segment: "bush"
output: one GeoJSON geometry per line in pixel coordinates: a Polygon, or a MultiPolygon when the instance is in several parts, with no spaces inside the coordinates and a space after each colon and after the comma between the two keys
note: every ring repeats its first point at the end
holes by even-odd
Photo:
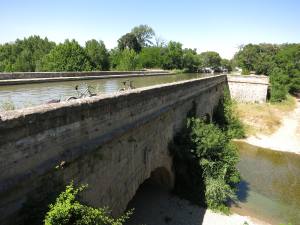
{"type": "Polygon", "coordinates": [[[176,137],[173,144],[171,146],[171,151],[174,157],[176,178],[175,190],[176,192],[184,191],[187,193],[182,193],[183,197],[188,197],[192,200],[193,194],[195,199],[199,199],[199,195],[209,208],[227,213],[229,210],[225,203],[230,199],[235,199],[235,184],[239,182],[240,176],[236,166],[239,158],[238,155],[237,150],[230,142],[230,137],[216,125],[211,123],[207,124],[201,119],[189,118],[187,121],[187,125],[176,137]],[[205,192],[203,194],[202,191],[204,185],[205,192]],[[196,184],[195,186],[189,185],[189,183],[196,184]],[[187,177],[190,180],[186,181],[187,177]]]}
{"type": "Polygon", "coordinates": [[[270,75],[271,91],[271,96],[270,101],[273,102],[280,102],[286,99],[288,92],[289,77],[286,74],[283,69],[278,68],[274,68],[271,73],[270,75]]]}
{"type": "Polygon", "coordinates": [[[216,124],[225,132],[226,132],[229,137],[232,138],[241,138],[245,137],[245,130],[243,125],[236,114],[235,115],[234,108],[236,107],[236,103],[231,99],[230,94],[228,89],[226,89],[223,96],[214,112],[213,119],[216,124]]]}
{"type": "Polygon", "coordinates": [[[62,44],[59,44],[54,48],[43,58],[41,62],[40,69],[42,71],[90,71],[92,67],[91,66],[89,60],[89,58],[85,50],[79,44],[79,43],[74,40],[71,41],[67,40],[62,44]]]}
{"type": "Polygon", "coordinates": [[[86,186],[82,186],[78,188],[74,188],[73,183],[67,186],[65,191],[60,194],[56,200],[55,204],[50,204],[50,209],[47,213],[43,223],[46,225],[122,225],[129,217],[132,211],[127,212],[126,214],[117,219],[111,217],[107,208],[94,208],[89,206],[83,205],[77,200],[78,193],[84,190],[86,186]]]}
{"type": "Polygon", "coordinates": [[[121,71],[128,71],[135,70],[139,68],[139,55],[133,50],[125,48],[122,52],[121,52],[119,57],[119,61],[116,68],[121,71]]]}
{"type": "Polygon", "coordinates": [[[250,71],[248,69],[244,68],[242,70],[242,75],[249,75],[250,73],[250,71]]]}

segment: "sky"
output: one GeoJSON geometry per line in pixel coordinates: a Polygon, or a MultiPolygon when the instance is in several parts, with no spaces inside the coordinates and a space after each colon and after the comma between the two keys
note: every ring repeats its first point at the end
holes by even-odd
{"type": "Polygon", "coordinates": [[[205,51],[218,51],[223,58],[231,58],[241,44],[256,43],[300,43],[300,0],[202,0],[80,0],[0,0],[0,43],[11,42],[18,38],[22,39],[31,35],[40,35],[58,43],[68,39],[75,39],[83,46],[87,40],[94,39],[103,40],[108,49],[117,47],[117,40],[135,26],[142,24],[147,24],[155,30],[156,35],[167,41],[171,40],[181,42],[184,48],[196,48],[199,53],[205,51]]]}

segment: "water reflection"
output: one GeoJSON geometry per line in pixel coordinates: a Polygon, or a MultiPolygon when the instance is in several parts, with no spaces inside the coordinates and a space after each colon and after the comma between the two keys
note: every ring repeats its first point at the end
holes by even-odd
{"type": "Polygon", "coordinates": [[[68,97],[77,95],[74,87],[82,83],[86,83],[88,85],[93,86],[98,93],[111,93],[119,90],[123,86],[122,82],[129,79],[133,81],[133,85],[138,88],[158,84],[167,83],[196,78],[202,77],[208,75],[202,74],[178,74],[176,75],[150,76],[145,76],[129,78],[100,79],[95,80],[75,81],[70,81],[49,83],[31,84],[18,85],[0,86],[0,105],[4,102],[10,102],[14,104],[16,108],[22,108],[30,106],[43,104],[51,100],[55,99],[59,99],[63,101],[67,99],[68,97]]]}
{"type": "Polygon", "coordinates": [[[239,184],[238,187],[238,193],[237,191],[238,201],[241,202],[246,202],[247,200],[249,189],[249,182],[245,181],[247,180],[242,179],[239,184]]]}
{"type": "Polygon", "coordinates": [[[291,222],[293,224],[297,224],[300,219],[300,156],[292,153],[275,151],[257,147],[241,142],[236,142],[239,149],[241,159],[238,165],[243,180],[239,186],[240,190],[238,194],[239,196],[239,205],[240,209],[236,208],[232,208],[236,211],[242,214],[251,214],[262,219],[265,219],[274,224],[285,223],[291,222]]]}

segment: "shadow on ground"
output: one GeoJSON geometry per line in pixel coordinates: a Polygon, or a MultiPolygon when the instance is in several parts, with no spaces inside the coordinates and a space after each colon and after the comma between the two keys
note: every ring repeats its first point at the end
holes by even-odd
{"type": "Polygon", "coordinates": [[[135,196],[128,205],[128,209],[135,208],[134,213],[126,224],[127,225],[164,225],[168,224],[175,225],[201,225],[203,221],[204,215],[206,210],[190,203],[188,201],[178,198],[162,187],[147,181],[140,186],[135,196]]]}

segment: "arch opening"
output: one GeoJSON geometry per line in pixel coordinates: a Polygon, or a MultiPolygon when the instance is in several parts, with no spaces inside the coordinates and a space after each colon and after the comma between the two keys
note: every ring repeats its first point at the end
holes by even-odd
{"type": "Polygon", "coordinates": [[[188,201],[178,197],[171,192],[173,186],[172,183],[172,175],[166,168],[160,167],[151,172],[151,176],[141,184],[132,200],[128,203],[127,210],[134,209],[133,213],[125,225],[135,225],[139,224],[156,225],[164,225],[169,224],[178,225],[183,224],[183,218],[185,218],[187,224],[202,224],[203,218],[206,210],[197,206],[192,206],[188,201]]]}

